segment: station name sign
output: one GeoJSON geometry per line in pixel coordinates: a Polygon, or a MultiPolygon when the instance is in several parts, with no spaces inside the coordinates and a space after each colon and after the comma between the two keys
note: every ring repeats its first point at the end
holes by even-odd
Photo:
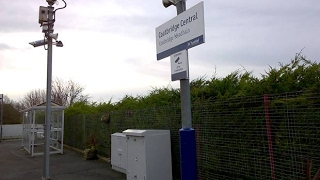
{"type": "Polygon", "coordinates": [[[204,6],[202,1],[196,5],[180,14],[167,22],[156,28],[156,42],[157,56],[157,60],[160,60],[173,54],[183,50],[191,48],[200,44],[204,43],[205,40],[204,35],[205,30],[204,29],[204,6]]]}

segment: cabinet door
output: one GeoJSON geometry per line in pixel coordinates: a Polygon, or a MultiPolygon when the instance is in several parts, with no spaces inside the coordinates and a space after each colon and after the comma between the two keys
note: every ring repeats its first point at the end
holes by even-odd
{"type": "Polygon", "coordinates": [[[141,180],[145,180],[146,178],[146,165],[145,146],[144,137],[127,136],[128,146],[128,162],[127,177],[128,179],[141,180]]]}
{"type": "Polygon", "coordinates": [[[124,169],[126,169],[127,165],[127,146],[125,137],[119,136],[112,136],[111,139],[112,143],[111,152],[111,164],[114,165],[115,165],[124,169]]]}
{"type": "Polygon", "coordinates": [[[119,144],[120,149],[118,149],[118,153],[120,157],[119,161],[120,163],[120,167],[124,169],[127,169],[127,145],[126,138],[124,137],[120,137],[119,141],[120,145],[119,144]]]}
{"type": "Polygon", "coordinates": [[[117,150],[118,149],[120,145],[120,141],[119,137],[115,136],[112,135],[111,138],[111,164],[114,165],[119,166],[120,159],[118,155],[117,150]]]}

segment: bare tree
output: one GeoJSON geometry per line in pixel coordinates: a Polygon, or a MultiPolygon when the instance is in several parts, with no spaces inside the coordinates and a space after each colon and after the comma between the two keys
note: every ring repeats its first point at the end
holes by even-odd
{"type": "MultiPolygon", "coordinates": [[[[89,97],[89,95],[83,94],[83,92],[85,88],[79,84],[71,80],[70,80],[66,82],[61,79],[57,78],[55,78],[52,82],[52,88],[51,95],[52,101],[59,104],[60,105],[66,106],[70,106],[76,102],[84,101],[88,101],[89,97]]],[[[26,94],[22,101],[20,102],[23,107],[27,108],[42,103],[46,101],[46,92],[47,91],[38,89],[39,90],[33,90],[26,94]]]]}
{"type": "Polygon", "coordinates": [[[21,101],[16,101],[18,102],[14,102],[13,107],[18,110],[18,111],[23,110],[27,108],[21,101]]]}
{"type": "Polygon", "coordinates": [[[77,83],[74,82],[70,80],[67,82],[69,95],[67,104],[65,105],[70,106],[76,102],[80,102],[87,101],[89,99],[89,95],[82,94],[85,88],[77,83]]]}
{"type": "Polygon", "coordinates": [[[46,98],[46,94],[45,90],[39,89],[35,90],[33,90],[27,93],[22,100],[22,105],[26,108],[34,106],[39,104],[45,102],[46,98]]]}
{"type": "Polygon", "coordinates": [[[15,101],[11,99],[6,95],[4,95],[3,98],[3,103],[5,104],[9,104],[13,106],[13,107],[19,111],[20,110],[26,109],[25,108],[25,107],[21,102],[15,101]]]}
{"type": "Polygon", "coordinates": [[[62,80],[58,78],[57,78],[53,81],[52,92],[52,97],[53,101],[62,105],[66,106],[70,106],[76,102],[85,101],[86,101],[89,99],[89,95],[88,95],[83,94],[85,87],[71,80],[65,82],[62,80]]]}
{"type": "Polygon", "coordinates": [[[66,83],[62,80],[58,78],[56,78],[52,83],[52,100],[57,103],[65,106],[67,103],[69,94],[68,89],[69,88],[65,85],[66,83]]]}
{"type": "Polygon", "coordinates": [[[14,101],[10,99],[7,95],[3,95],[3,103],[6,104],[13,104],[14,102],[14,101]]]}

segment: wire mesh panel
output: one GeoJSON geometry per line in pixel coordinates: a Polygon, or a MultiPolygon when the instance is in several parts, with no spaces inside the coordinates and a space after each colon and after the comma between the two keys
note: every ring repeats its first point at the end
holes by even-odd
{"type": "Polygon", "coordinates": [[[319,94],[314,94],[303,92],[298,92],[294,93],[290,93],[270,96],[270,113],[272,121],[271,126],[274,149],[274,157],[275,175],[276,179],[306,179],[308,175],[309,170],[312,176],[314,176],[320,167],[319,161],[320,159],[320,151],[318,147],[320,140],[320,101],[319,94]],[[310,164],[312,162],[312,169],[307,168],[310,164]]]}
{"type": "Polygon", "coordinates": [[[195,104],[193,114],[194,126],[196,129],[197,137],[198,169],[198,173],[199,179],[261,179],[268,179],[269,173],[269,169],[264,168],[268,161],[268,157],[267,140],[265,134],[265,125],[263,103],[260,98],[253,97],[250,99],[232,99],[221,102],[211,102],[195,104]]]}
{"type": "Polygon", "coordinates": [[[71,146],[76,147],[74,148],[84,149],[86,133],[85,128],[85,120],[86,116],[84,115],[75,115],[73,116],[67,116],[65,117],[66,119],[64,123],[65,126],[64,131],[64,143],[71,146]]]}
{"type": "Polygon", "coordinates": [[[258,97],[248,97],[211,102],[194,104],[193,119],[197,134],[198,172],[199,179],[290,179],[306,179],[307,176],[314,176],[320,167],[319,162],[320,152],[317,147],[320,140],[319,132],[320,122],[320,98],[319,94],[307,92],[297,92],[275,95],[266,95],[258,97]],[[307,167],[313,167],[309,170],[307,167]]]}
{"type": "MultiPolygon", "coordinates": [[[[196,131],[198,174],[200,180],[250,179],[254,180],[277,179],[304,179],[315,176],[320,167],[320,151],[318,147],[320,140],[320,98],[319,93],[303,92],[290,93],[249,97],[242,97],[222,100],[197,102],[192,104],[193,127],[196,131]]],[[[179,132],[181,125],[180,105],[163,107],[153,107],[136,110],[126,110],[109,112],[107,120],[103,120],[106,114],[67,116],[65,128],[66,135],[65,140],[67,144],[82,149],[86,148],[86,143],[91,134],[98,138],[98,151],[102,156],[110,157],[111,143],[111,134],[128,129],[167,129],[171,131],[173,177],[180,180],[180,165],[179,132]]]]}

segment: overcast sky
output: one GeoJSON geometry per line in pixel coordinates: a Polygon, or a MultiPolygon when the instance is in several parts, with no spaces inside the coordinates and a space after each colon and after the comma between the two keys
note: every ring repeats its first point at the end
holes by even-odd
{"type": "MultiPolygon", "coordinates": [[[[59,38],[64,44],[64,48],[53,47],[53,78],[57,77],[66,81],[70,79],[86,87],[85,92],[91,95],[93,101],[108,101],[111,97],[114,101],[118,101],[125,95],[141,95],[145,94],[154,87],[179,87],[179,81],[171,82],[170,57],[157,61],[156,56],[156,41],[155,28],[176,16],[176,8],[172,6],[167,8],[163,8],[161,0],[136,1],[126,0],[65,0],[68,4],[67,8],[56,12],[55,33],[59,33],[59,38]]],[[[211,77],[215,74],[219,77],[223,77],[236,70],[244,68],[258,76],[271,66],[276,67],[279,62],[288,63],[295,55],[303,49],[303,54],[309,59],[319,62],[320,52],[320,0],[314,0],[213,0],[204,0],[205,28],[205,43],[195,47],[189,50],[189,56],[190,80],[203,76],[211,77]]],[[[46,89],[46,79],[47,53],[43,47],[33,48],[28,42],[43,39],[42,29],[38,23],[39,6],[47,6],[46,0],[20,0],[8,1],[0,0],[0,94],[4,94],[15,100],[19,100],[28,92],[35,89],[46,89]]],[[[187,0],[187,9],[201,2],[200,0],[187,0]]],[[[63,2],[58,0],[59,4],[56,8],[63,6],[63,2]]]]}

